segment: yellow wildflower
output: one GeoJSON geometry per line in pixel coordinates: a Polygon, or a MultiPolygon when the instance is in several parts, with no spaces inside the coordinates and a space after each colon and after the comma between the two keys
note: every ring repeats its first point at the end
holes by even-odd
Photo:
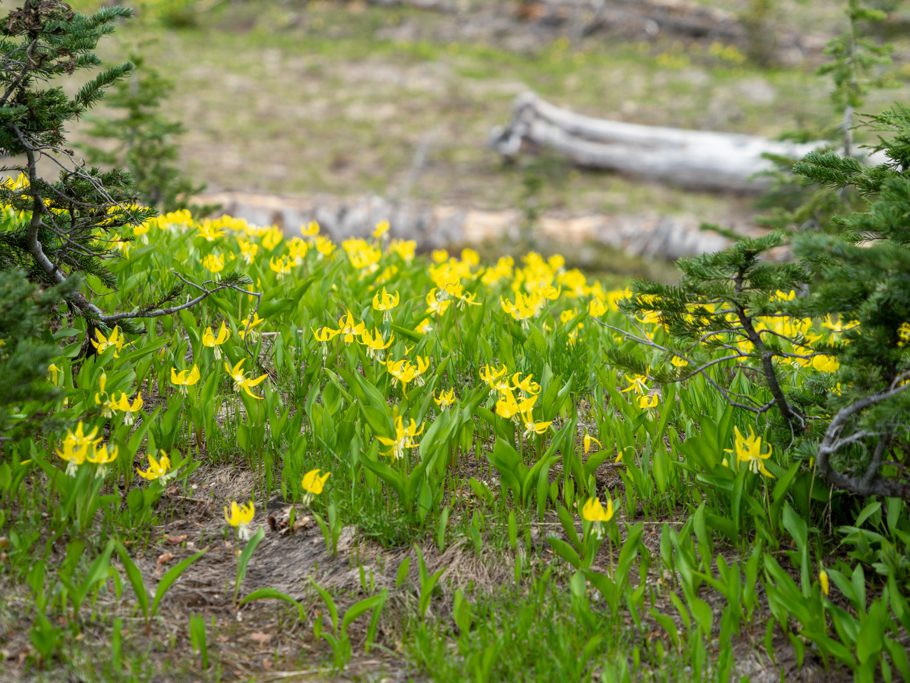
{"type": "Polygon", "coordinates": [[[390,242],[388,249],[388,251],[397,255],[406,262],[409,262],[413,260],[415,256],[417,243],[413,240],[401,240],[397,239],[390,242]]]}
{"type": "Polygon", "coordinates": [[[340,330],[336,330],[326,326],[323,326],[317,330],[313,329],[314,338],[321,343],[326,343],[342,332],[340,330]]]}
{"type": "Polygon", "coordinates": [[[301,486],[305,492],[303,501],[305,505],[309,505],[315,495],[320,495],[323,491],[326,480],[331,476],[331,472],[326,472],[321,475],[318,468],[309,471],[304,475],[301,482],[301,486]]]}
{"type": "Polygon", "coordinates": [[[498,391],[505,389],[509,389],[509,383],[504,379],[507,372],[507,368],[504,364],[500,368],[496,368],[490,365],[484,365],[480,370],[479,374],[482,381],[488,385],[492,389],[498,391]]]}
{"type": "Polygon", "coordinates": [[[597,497],[589,497],[585,503],[582,510],[582,516],[584,520],[597,523],[604,523],[608,522],[613,518],[614,512],[613,502],[611,498],[607,499],[606,510],[597,497]]]}
{"type": "Polygon", "coordinates": [[[656,407],[658,403],[658,396],[655,392],[654,394],[643,395],[638,398],[638,404],[639,408],[644,409],[650,409],[656,407]]]}
{"type": "Polygon", "coordinates": [[[400,298],[397,291],[393,294],[389,294],[384,286],[380,292],[376,292],[372,300],[372,305],[373,309],[382,312],[386,312],[391,310],[398,306],[400,298]]]}
{"type": "Polygon", "coordinates": [[[267,250],[272,250],[283,240],[283,234],[281,229],[274,225],[261,229],[260,234],[263,247],[267,250]]]}
{"type": "Polygon", "coordinates": [[[91,455],[86,454],[87,461],[98,466],[95,476],[101,479],[106,473],[107,469],[107,465],[115,461],[118,456],[118,450],[117,446],[111,446],[110,450],[106,444],[99,445],[100,440],[93,444],[91,455]]]}
{"type": "Polygon", "coordinates": [[[248,527],[252,521],[255,513],[255,508],[252,501],[247,504],[242,504],[232,501],[230,505],[230,512],[225,505],[224,512],[225,518],[227,523],[238,530],[238,537],[242,540],[247,540],[252,535],[248,527]]]}
{"type": "Polygon", "coordinates": [[[434,397],[434,401],[441,410],[445,410],[449,406],[453,405],[456,399],[454,389],[450,389],[448,390],[440,390],[438,394],[434,397]]]}
{"type": "Polygon", "coordinates": [[[772,449],[769,444],[767,452],[762,452],[762,437],[756,436],[750,426],[748,437],[742,435],[738,427],[734,427],[735,433],[735,445],[734,449],[725,449],[725,451],[731,453],[735,451],[737,462],[744,462],[748,463],[750,471],[761,474],[770,478],[774,478],[773,474],[765,467],[764,461],[768,459],[772,453],[772,449]]]}
{"type": "Polygon", "coordinates": [[[375,358],[380,356],[382,351],[390,347],[394,340],[394,334],[391,334],[387,341],[384,340],[381,333],[378,329],[374,328],[372,335],[368,330],[364,329],[360,335],[360,343],[367,347],[367,354],[371,357],[375,358]]]}
{"type": "Polygon", "coordinates": [[[335,244],[327,237],[320,236],[316,238],[315,245],[320,258],[332,256],[336,248],[335,244]]]}
{"type": "MultiPolygon", "coordinates": [[[[545,433],[549,428],[553,421],[546,421],[536,422],[533,417],[532,411],[529,406],[526,410],[521,411],[521,420],[525,429],[524,436],[530,436],[534,434],[540,435],[545,433]]],[[[528,402],[531,399],[527,399],[521,402],[524,403],[528,402]]],[[[536,399],[536,396],[531,398],[536,399]]]]}
{"type": "Polygon", "coordinates": [[[839,361],[833,356],[821,354],[823,355],[815,355],[812,359],[811,363],[814,369],[820,372],[829,373],[834,373],[839,369],[840,365],[839,361]]]}
{"type": "Polygon", "coordinates": [[[433,288],[426,296],[426,302],[428,307],[426,312],[439,316],[443,315],[452,303],[451,301],[445,293],[445,289],[441,292],[445,295],[441,298],[437,296],[438,288],[433,288]]]}
{"type": "Polygon", "coordinates": [[[395,428],[396,432],[394,438],[390,438],[381,436],[376,437],[378,441],[389,449],[383,454],[396,460],[400,459],[405,454],[405,449],[417,447],[419,444],[413,440],[423,432],[423,426],[418,427],[415,421],[411,419],[408,426],[404,425],[403,419],[400,415],[396,417],[395,428]]]}
{"type": "Polygon", "coordinates": [[[109,404],[113,410],[124,413],[124,424],[131,425],[134,421],[133,413],[139,412],[144,403],[140,391],[131,403],[126,392],[121,392],[119,400],[116,397],[116,393],[112,398],[109,404]]]}
{"type": "Polygon", "coordinates": [[[245,340],[248,332],[251,339],[255,340],[259,332],[255,328],[265,322],[265,319],[259,317],[258,312],[254,312],[251,318],[249,318],[243,326],[237,331],[240,338],[245,340]]]}
{"type": "Polygon", "coordinates": [[[202,258],[202,264],[205,269],[214,274],[218,274],[224,269],[225,259],[223,255],[216,253],[211,253],[202,258]]]}
{"type": "Polygon", "coordinates": [[[309,244],[300,238],[298,237],[293,237],[287,244],[289,256],[293,261],[295,265],[301,265],[309,250],[309,244]]]}
{"type": "Polygon", "coordinates": [[[339,327],[338,332],[344,335],[344,341],[349,344],[354,342],[356,338],[362,335],[366,328],[364,322],[356,323],[350,310],[346,310],[346,314],[337,320],[339,327]]]}
{"type": "Polygon", "coordinates": [[[270,257],[269,264],[270,269],[280,277],[291,272],[293,268],[294,263],[292,259],[289,255],[285,254],[277,258],[273,257],[270,257]]]}
{"type": "Polygon", "coordinates": [[[184,369],[179,371],[174,367],[171,368],[171,383],[180,387],[182,391],[186,392],[186,387],[195,385],[200,380],[200,374],[198,365],[194,364],[189,370],[184,369]]]}
{"type": "Polygon", "coordinates": [[[429,358],[418,356],[416,360],[416,364],[412,364],[409,359],[403,359],[396,361],[390,360],[386,362],[387,371],[392,375],[394,379],[401,383],[403,392],[406,393],[407,385],[411,382],[416,380],[418,384],[422,383],[421,375],[424,374],[429,367],[429,358]]]}
{"type": "Polygon", "coordinates": [[[589,454],[592,444],[596,444],[598,447],[602,447],[602,443],[596,438],[592,436],[586,431],[583,438],[583,451],[585,455],[589,454]]]}
{"type": "Polygon", "coordinates": [[[223,320],[216,337],[211,328],[206,327],[202,335],[202,342],[205,347],[214,348],[214,355],[216,359],[221,359],[221,352],[219,347],[225,343],[230,337],[230,331],[227,327],[223,320]]]}
{"type": "Polygon", "coordinates": [[[251,391],[252,388],[258,385],[268,377],[266,373],[254,379],[246,377],[245,373],[241,368],[246,359],[243,358],[232,367],[225,360],[224,365],[225,369],[234,382],[235,388],[238,392],[242,390],[251,397],[259,400],[263,399],[263,396],[258,396],[251,391]]]}
{"type": "Polygon", "coordinates": [[[241,256],[245,263],[252,264],[259,251],[259,245],[253,242],[241,239],[237,239],[241,252],[241,256]]]}
{"type": "Polygon", "coordinates": [[[388,220],[382,220],[377,223],[374,230],[372,234],[373,238],[379,239],[388,233],[390,229],[390,224],[388,220]]]}
{"type": "Polygon", "coordinates": [[[136,469],[137,474],[144,479],[151,481],[160,479],[165,480],[170,469],[170,460],[165,450],[160,450],[160,458],[156,459],[151,453],[147,454],[147,458],[149,464],[146,470],[136,469]]]}
{"type": "Polygon", "coordinates": [[[96,438],[98,430],[96,426],[90,433],[85,434],[82,421],[79,421],[76,428],[75,432],[68,430],[67,434],[62,443],[62,450],[56,450],[57,455],[62,459],[67,462],[67,468],[66,473],[70,476],[75,476],[77,468],[85,461],[89,446],[96,443],[101,440],[96,438]]]}
{"type": "Polygon", "coordinates": [[[97,354],[101,354],[109,348],[114,348],[114,357],[119,359],[119,353],[122,349],[124,345],[124,339],[119,329],[119,326],[115,326],[109,336],[105,336],[100,328],[95,328],[95,339],[92,339],[91,342],[95,349],[97,354]]]}
{"type": "Polygon", "coordinates": [[[625,379],[628,384],[626,388],[621,390],[622,393],[633,391],[641,396],[643,396],[649,392],[649,389],[646,383],[648,379],[647,375],[636,374],[632,376],[625,375],[625,379]]]}

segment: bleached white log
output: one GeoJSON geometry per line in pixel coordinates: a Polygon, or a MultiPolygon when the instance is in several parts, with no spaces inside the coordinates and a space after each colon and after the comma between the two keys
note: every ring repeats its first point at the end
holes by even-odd
{"type": "Polygon", "coordinates": [[[490,145],[504,156],[515,157],[528,145],[549,149],[564,155],[579,166],[623,173],[690,188],[719,191],[750,192],[761,191],[768,183],[768,179],[756,175],[775,166],[762,155],[769,154],[797,159],[815,149],[825,146],[825,142],[795,143],[776,141],[754,136],[641,125],[584,116],[546,102],[532,93],[518,97],[511,122],[504,128],[494,129],[490,145]]]}

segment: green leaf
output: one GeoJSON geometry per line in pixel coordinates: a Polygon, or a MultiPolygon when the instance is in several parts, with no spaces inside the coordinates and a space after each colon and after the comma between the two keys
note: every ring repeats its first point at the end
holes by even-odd
{"type": "Polygon", "coordinates": [[[247,542],[238,559],[238,563],[235,580],[234,600],[236,600],[239,593],[240,587],[246,574],[248,564],[256,548],[264,538],[265,534],[264,530],[261,526],[257,531],[247,542]]]}
{"type": "Polygon", "coordinates": [[[254,601],[270,599],[279,600],[287,603],[295,608],[299,619],[303,622],[306,618],[306,610],[303,604],[298,601],[291,596],[276,589],[267,587],[254,590],[250,593],[242,598],[237,604],[241,606],[254,601]]]}
{"type": "Polygon", "coordinates": [[[208,550],[204,549],[185,559],[166,572],[156,588],[155,595],[151,607],[150,613],[152,617],[156,616],[161,602],[172,585],[189,567],[203,556],[208,550]]]}
{"type": "Polygon", "coordinates": [[[378,595],[372,596],[357,602],[348,609],[343,616],[340,630],[342,634],[346,634],[347,630],[351,623],[361,615],[368,611],[376,609],[381,609],[385,602],[387,597],[387,592],[384,592],[378,595]]]}
{"type": "Polygon", "coordinates": [[[578,554],[569,544],[562,540],[554,537],[547,537],[547,542],[553,550],[558,555],[568,562],[571,566],[577,569],[581,567],[582,561],[578,554]]]}
{"type": "Polygon", "coordinates": [[[116,544],[116,550],[135,594],[140,608],[144,617],[147,621],[149,617],[149,596],[147,591],[140,571],[129,555],[125,547],[118,541],[116,544]]]}

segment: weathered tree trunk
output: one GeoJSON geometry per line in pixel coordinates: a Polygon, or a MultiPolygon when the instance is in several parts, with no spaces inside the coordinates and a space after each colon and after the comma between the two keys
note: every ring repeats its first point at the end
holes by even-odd
{"type": "Polygon", "coordinates": [[[583,116],[545,102],[534,94],[524,94],[517,99],[511,122],[504,128],[494,129],[490,141],[492,148],[507,157],[515,157],[527,146],[545,148],[562,154],[579,166],[628,174],[695,189],[738,192],[758,192],[767,186],[769,180],[755,175],[773,168],[772,162],[762,156],[768,154],[798,158],[826,144],[822,142],[799,144],[769,140],[761,137],[640,125],[583,116]]]}

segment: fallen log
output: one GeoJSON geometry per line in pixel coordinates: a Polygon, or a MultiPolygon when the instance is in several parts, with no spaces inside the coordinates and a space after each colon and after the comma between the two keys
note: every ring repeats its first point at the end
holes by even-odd
{"type": "Polygon", "coordinates": [[[526,147],[547,149],[563,155],[578,166],[627,174],[694,189],[745,193],[762,191],[770,182],[768,178],[755,175],[774,169],[774,164],[762,155],[767,154],[797,159],[828,144],[820,141],[800,144],[770,140],[762,137],[641,125],[584,116],[546,102],[531,92],[517,98],[512,118],[507,126],[494,128],[490,140],[491,148],[508,158],[516,158],[526,147]]]}
{"type": "MultiPolygon", "coordinates": [[[[368,238],[380,220],[389,220],[394,238],[416,240],[420,250],[512,243],[521,238],[521,230],[526,218],[519,208],[487,210],[449,204],[433,205],[411,200],[398,201],[378,196],[341,197],[326,195],[302,197],[277,196],[232,192],[222,192],[196,197],[200,203],[219,205],[226,214],[245,219],[255,225],[278,225],[289,236],[297,234],[300,226],[314,220],[320,224],[323,232],[338,242],[354,236],[368,238]]],[[[619,214],[564,215],[558,212],[544,212],[538,219],[533,231],[533,240],[537,249],[561,251],[577,264],[596,268],[603,266],[598,260],[602,247],[634,257],[670,261],[721,249],[729,245],[728,238],[700,229],[702,217],[661,215],[654,212],[619,214]]],[[[724,222],[737,232],[749,235],[763,234],[746,216],[724,222]]]]}

